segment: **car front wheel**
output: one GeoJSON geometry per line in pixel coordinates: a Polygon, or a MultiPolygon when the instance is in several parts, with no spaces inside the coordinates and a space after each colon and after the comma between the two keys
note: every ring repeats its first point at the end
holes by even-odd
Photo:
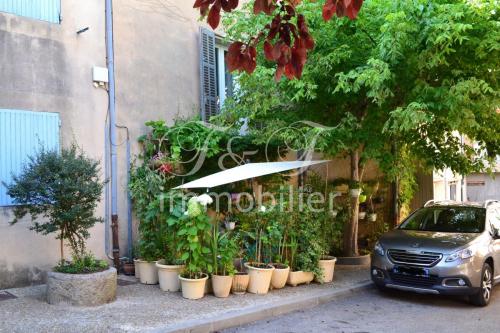
{"type": "Polygon", "coordinates": [[[485,263],[482,270],[481,288],[476,294],[471,296],[470,299],[473,304],[477,306],[487,306],[490,301],[492,295],[493,281],[493,271],[491,267],[488,263],[485,263]]]}

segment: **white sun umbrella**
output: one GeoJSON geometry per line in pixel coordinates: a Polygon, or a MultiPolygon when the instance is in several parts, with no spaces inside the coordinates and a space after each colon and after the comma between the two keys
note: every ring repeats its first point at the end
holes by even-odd
{"type": "Polygon", "coordinates": [[[317,161],[297,161],[275,162],[251,163],[242,165],[216,173],[176,187],[175,189],[202,188],[210,188],[243,180],[249,179],[271,174],[297,169],[303,168],[314,165],[329,162],[329,160],[321,160],[317,161]]]}

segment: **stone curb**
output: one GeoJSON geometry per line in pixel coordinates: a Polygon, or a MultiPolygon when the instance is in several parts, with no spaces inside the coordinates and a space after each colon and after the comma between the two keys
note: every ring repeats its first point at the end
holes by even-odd
{"type": "Polygon", "coordinates": [[[346,297],[363,290],[367,289],[372,285],[372,281],[364,281],[356,284],[352,286],[343,288],[317,292],[307,295],[295,297],[287,300],[259,306],[255,306],[233,311],[219,315],[215,318],[205,318],[197,320],[192,320],[170,326],[164,326],[153,330],[150,332],[191,333],[201,333],[214,332],[229,328],[243,325],[257,321],[268,319],[281,315],[303,309],[311,308],[337,299],[346,297]]]}

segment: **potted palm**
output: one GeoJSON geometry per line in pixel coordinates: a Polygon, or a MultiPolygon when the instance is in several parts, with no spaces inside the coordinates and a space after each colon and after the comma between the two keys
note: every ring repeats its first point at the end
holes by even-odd
{"type": "Polygon", "coordinates": [[[205,293],[205,288],[208,277],[206,271],[212,269],[209,259],[210,249],[206,246],[209,241],[211,225],[208,217],[206,213],[206,206],[212,202],[210,196],[204,194],[200,196],[191,198],[188,203],[188,209],[185,214],[181,217],[179,229],[177,233],[178,239],[178,243],[177,248],[181,255],[181,259],[185,264],[185,268],[179,276],[183,297],[189,299],[199,299],[203,297],[205,293]]]}
{"type": "Polygon", "coordinates": [[[89,229],[98,223],[104,222],[102,218],[94,216],[94,212],[100,199],[104,183],[100,179],[99,162],[87,157],[75,144],[59,152],[42,150],[29,159],[20,175],[13,178],[13,183],[7,185],[7,194],[14,199],[14,218],[11,224],[16,223],[29,213],[33,224],[30,229],[44,235],[56,233],[60,243],[60,260],[53,270],[47,273],[47,301],[52,304],[67,303],[74,305],[92,306],[110,302],[116,298],[117,272],[115,268],[110,267],[106,261],[96,259],[86,248],[86,241],[90,236],[89,229]],[[66,260],[64,249],[65,242],[72,251],[72,261],[66,260]],[[39,220],[39,215],[45,219],[39,220]]]}
{"type": "Polygon", "coordinates": [[[228,232],[221,234],[219,231],[218,223],[214,223],[212,229],[211,245],[212,259],[212,274],[211,278],[213,292],[216,297],[224,298],[229,296],[233,282],[233,276],[235,272],[235,269],[233,260],[238,250],[237,244],[234,239],[229,238],[229,234],[228,232]]]}
{"type": "Polygon", "coordinates": [[[245,267],[249,275],[249,279],[248,292],[256,294],[267,294],[269,290],[270,285],[274,268],[273,265],[262,262],[262,248],[268,240],[268,239],[265,233],[265,219],[266,209],[263,205],[255,215],[255,220],[254,232],[249,232],[248,234],[254,241],[255,248],[253,261],[245,263],[245,267]]]}

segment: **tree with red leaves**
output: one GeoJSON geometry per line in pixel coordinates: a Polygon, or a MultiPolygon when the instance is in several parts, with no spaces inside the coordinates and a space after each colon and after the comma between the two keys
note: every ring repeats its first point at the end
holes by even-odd
{"type": "MultiPolygon", "coordinates": [[[[250,74],[255,70],[257,53],[256,47],[259,42],[264,40],[263,48],[266,59],[276,63],[275,79],[279,81],[283,74],[289,79],[300,78],[307,59],[308,51],[314,48],[314,41],[309,32],[305,16],[297,12],[297,7],[303,0],[254,0],[253,13],[257,15],[263,13],[268,16],[272,17],[271,22],[265,25],[265,29],[248,41],[235,41],[229,45],[226,61],[230,71],[244,71],[250,74]]],[[[202,17],[206,17],[208,24],[214,29],[218,28],[221,18],[221,11],[230,13],[238,7],[239,0],[196,0],[193,7],[199,9],[202,17]]],[[[322,17],[326,22],[336,14],[338,18],[346,16],[355,20],[364,0],[326,0],[323,7],[322,17]]]]}

